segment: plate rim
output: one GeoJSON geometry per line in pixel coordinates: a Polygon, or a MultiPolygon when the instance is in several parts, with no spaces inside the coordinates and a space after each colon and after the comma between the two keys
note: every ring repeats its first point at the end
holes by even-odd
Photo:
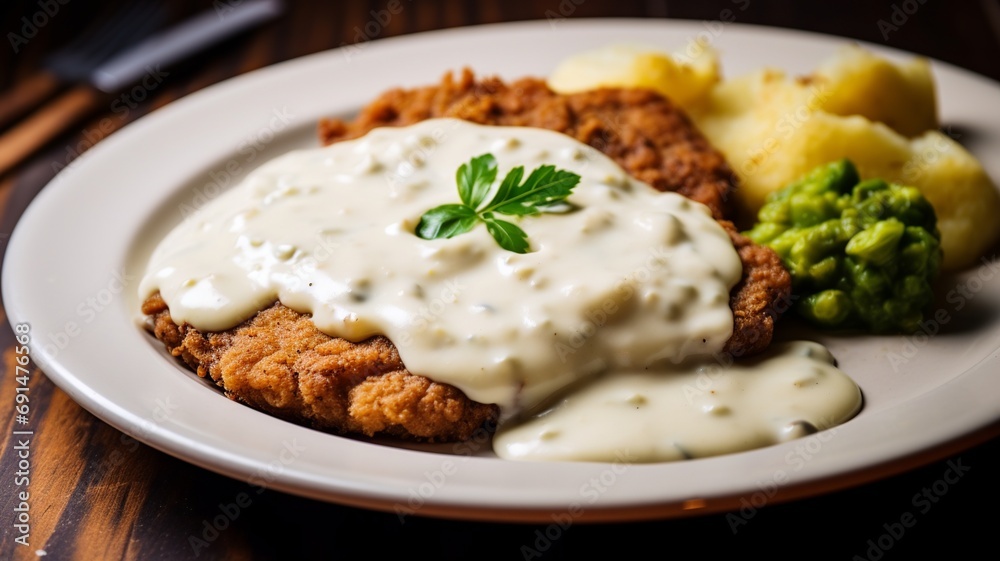
{"type": "MultiPolygon", "coordinates": [[[[33,222],[43,221],[46,217],[36,217],[60,189],[65,190],[82,165],[90,165],[116,150],[154,120],[149,117],[160,114],[159,120],[165,119],[163,111],[194,111],[199,103],[227,93],[231,89],[292,71],[303,65],[314,64],[338,55],[342,47],[275,64],[207,87],[137,120],[84,154],[46,186],[18,221],[6,251],[2,287],[9,321],[13,325],[20,318],[30,317],[34,311],[22,309],[21,301],[13,297],[27,282],[12,272],[10,256],[15,255],[13,265],[22,265],[32,243],[25,232],[33,222]]],[[[178,441],[179,436],[167,426],[159,425],[137,436],[134,428],[142,425],[143,417],[103,397],[61,364],[57,357],[33,349],[34,357],[47,376],[82,406],[109,424],[164,452],[204,468],[245,481],[253,474],[245,460],[201,448],[195,443],[178,441]]],[[[533,507],[499,502],[489,505],[473,504],[477,501],[451,501],[444,498],[424,503],[415,514],[500,521],[548,521],[553,509],[559,510],[566,502],[537,504],[533,507]]],[[[626,520],[665,517],[730,510],[749,489],[740,493],[709,497],[701,508],[686,508],[683,501],[653,501],[643,504],[595,506],[587,510],[585,520],[626,520]]],[[[398,491],[386,494],[365,486],[344,484],[318,489],[315,481],[305,478],[279,478],[268,482],[268,487],[300,495],[380,510],[393,511],[400,498],[398,491]]],[[[386,51],[441,37],[460,38],[479,33],[538,27],[548,23],[542,20],[524,22],[500,23],[418,33],[370,42],[368,46],[386,51]]],[[[589,27],[632,25],[697,29],[699,23],[625,18],[582,18],[562,25],[583,30],[589,27]]],[[[843,473],[824,476],[821,472],[804,481],[783,487],[773,502],[814,495],[809,490],[843,477],[843,473]]],[[[732,29],[753,29],[757,34],[765,31],[844,43],[845,38],[796,30],[734,23],[732,29]]],[[[926,442],[923,447],[866,467],[870,470],[892,470],[900,463],[896,472],[913,467],[907,457],[929,453],[926,442]]],[[[972,439],[980,430],[995,434],[998,415],[994,413],[961,436],[972,439]]],[[[938,65],[988,82],[996,87],[993,81],[967,70],[934,61],[938,65]]],[[[855,471],[858,484],[885,476],[871,472],[867,480],[863,470],[855,471]]],[[[986,361],[1000,359],[995,349],[992,356],[961,375],[985,368],[986,361]]],[[[953,436],[929,446],[946,448],[957,439],[953,436]]],[[[895,51],[904,57],[912,54],[876,45],[878,51],[895,51]]]]}

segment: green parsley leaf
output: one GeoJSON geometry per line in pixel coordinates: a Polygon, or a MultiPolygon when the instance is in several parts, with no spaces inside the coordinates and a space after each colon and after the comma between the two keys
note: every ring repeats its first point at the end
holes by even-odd
{"type": "Polygon", "coordinates": [[[484,218],[487,230],[502,248],[517,253],[527,253],[530,245],[527,239],[527,234],[519,227],[513,223],[491,217],[484,218]]]}
{"type": "Polygon", "coordinates": [[[446,204],[434,208],[423,214],[417,226],[416,231],[419,237],[426,239],[450,238],[469,231],[478,223],[479,219],[474,209],[464,205],[456,204],[446,204]]]}
{"type": "Polygon", "coordinates": [[[488,231],[502,248],[519,253],[526,253],[530,248],[526,233],[513,223],[495,218],[494,213],[515,216],[536,215],[542,213],[563,213],[575,210],[576,206],[566,200],[580,180],[580,175],[548,165],[543,165],[533,170],[523,182],[524,170],[522,165],[509,171],[496,190],[492,199],[484,208],[480,208],[490,191],[497,175],[497,162],[492,154],[487,153],[474,158],[459,167],[456,173],[456,182],[462,204],[447,204],[436,207],[424,213],[418,222],[415,233],[423,239],[450,238],[469,231],[480,222],[484,223],[488,231]]]}
{"type": "Polygon", "coordinates": [[[496,179],[497,171],[497,163],[495,157],[491,154],[487,153],[472,159],[469,163],[461,165],[456,174],[456,180],[461,200],[468,206],[475,209],[482,203],[496,179]]]}
{"type": "Polygon", "coordinates": [[[543,207],[559,202],[568,197],[580,179],[579,175],[563,170],[557,170],[553,165],[544,165],[535,169],[522,184],[518,184],[523,173],[523,167],[515,168],[506,178],[494,198],[482,212],[494,212],[510,215],[531,215],[541,213],[543,207]],[[504,186],[511,179],[511,183],[505,191],[504,186]],[[514,171],[518,172],[512,180],[514,171]]]}

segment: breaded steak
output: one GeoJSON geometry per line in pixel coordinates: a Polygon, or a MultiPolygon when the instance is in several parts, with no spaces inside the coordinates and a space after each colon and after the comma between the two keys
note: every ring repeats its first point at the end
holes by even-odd
{"type": "Polygon", "coordinates": [[[568,95],[555,94],[542,80],[527,77],[507,85],[496,77],[477,81],[469,70],[465,70],[457,80],[449,73],[439,85],[407,90],[398,89],[387,92],[363,109],[354,121],[326,120],[319,123],[319,135],[324,144],[360,137],[376,127],[408,125],[431,118],[452,117],[486,125],[539,127],[563,133],[598,149],[615,161],[631,175],[661,191],[674,191],[709,206],[717,220],[728,218],[733,185],[731,172],[723,156],[708,143],[683,112],[659,94],[645,90],[601,89],[568,95]]]}
{"type": "Polygon", "coordinates": [[[438,441],[465,440],[483,423],[497,416],[497,406],[475,403],[454,387],[436,383],[406,371],[394,346],[385,337],[376,337],[360,343],[354,343],[319,332],[309,317],[276,303],[235,328],[219,333],[203,333],[189,326],[174,323],[162,298],[157,294],[144,301],[142,312],[152,317],[154,334],[170,351],[203,377],[209,377],[232,398],[279,417],[337,433],[380,434],[438,441]]]}
{"type": "MultiPolygon", "coordinates": [[[[707,205],[730,235],[743,264],[743,278],[731,291],[730,306],[734,313],[734,331],[724,350],[737,357],[762,351],[771,341],[775,321],[788,302],[791,284],[789,275],[773,250],[753,244],[726,221],[733,177],[722,155],[711,146],[681,111],[655,92],[640,90],[605,89],[569,95],[554,94],[541,80],[527,78],[508,84],[494,78],[478,81],[467,70],[457,79],[448,74],[439,85],[407,90],[390,90],[363,109],[355,121],[325,120],[318,127],[323,144],[359,137],[379,126],[405,126],[428,118],[453,117],[488,125],[531,126],[562,132],[602,151],[638,179],[662,191],[674,191],[707,205]]],[[[158,293],[145,301],[142,312],[152,317],[155,336],[202,377],[209,377],[232,398],[275,415],[331,432],[387,435],[431,441],[463,440],[499,413],[497,406],[473,402],[457,389],[408,372],[391,342],[380,336],[356,344],[318,331],[309,317],[276,303],[232,330],[205,334],[187,325],[176,326],[158,293]]]]}

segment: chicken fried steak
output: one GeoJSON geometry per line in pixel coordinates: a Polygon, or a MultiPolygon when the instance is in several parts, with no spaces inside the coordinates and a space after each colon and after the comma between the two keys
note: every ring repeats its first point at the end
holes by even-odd
{"type": "MultiPolygon", "coordinates": [[[[602,151],[635,177],[662,191],[674,191],[706,205],[729,233],[743,264],[743,277],[731,292],[730,305],[734,314],[734,331],[724,350],[737,357],[758,352],[770,345],[775,321],[790,295],[790,278],[776,253],[743,237],[726,218],[733,185],[731,173],[722,155],[710,146],[682,112],[657,93],[643,90],[604,89],[569,95],[555,94],[541,80],[528,78],[508,84],[494,78],[478,81],[466,70],[456,79],[449,73],[439,85],[385,93],[361,111],[354,121],[326,120],[320,123],[319,134],[324,145],[361,136],[376,127],[409,125],[429,118],[452,117],[489,125],[540,127],[561,132],[602,151]]],[[[277,416],[336,433],[379,434],[430,441],[465,440],[482,424],[497,417],[498,407],[469,400],[459,389],[407,372],[393,344],[383,336],[356,343],[321,333],[308,317],[277,303],[238,326],[224,332],[202,333],[188,325],[175,325],[162,298],[156,293],[144,303],[142,312],[152,317],[155,336],[202,377],[209,377],[232,398],[277,416]]]]}

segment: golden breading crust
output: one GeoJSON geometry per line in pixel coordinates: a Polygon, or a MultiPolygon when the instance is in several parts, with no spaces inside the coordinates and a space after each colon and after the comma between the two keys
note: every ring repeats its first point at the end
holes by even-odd
{"type": "Polygon", "coordinates": [[[384,126],[405,126],[432,118],[451,117],[488,125],[538,127],[563,133],[596,148],[614,160],[632,176],[662,191],[674,191],[709,206],[717,220],[729,218],[733,175],[721,153],[714,149],[683,112],[662,96],[652,91],[636,89],[601,89],[566,95],[555,94],[542,80],[527,77],[508,84],[496,78],[486,78],[478,82],[467,68],[458,79],[447,73],[440,84],[414,89],[397,89],[386,92],[363,109],[354,121],[331,119],[320,121],[319,138],[326,144],[362,136],[374,128],[384,126]]]}
{"type": "MultiPolygon", "coordinates": [[[[735,357],[757,353],[769,345],[777,317],[789,301],[791,279],[775,252],[745,239],[726,218],[733,185],[731,172],[721,154],[713,149],[682,112],[657,93],[640,90],[605,89],[563,96],[550,91],[540,79],[523,79],[508,85],[497,79],[478,81],[467,70],[456,80],[448,74],[439,86],[386,92],[363,110],[354,121],[327,120],[320,123],[320,138],[325,144],[361,136],[377,126],[401,126],[436,117],[455,117],[485,124],[541,127],[562,132],[601,150],[635,177],[663,191],[675,191],[707,205],[730,235],[743,263],[743,277],[731,294],[735,330],[724,350],[735,357]]],[[[339,433],[381,434],[431,441],[465,440],[481,425],[498,417],[498,407],[473,402],[457,389],[407,372],[391,342],[381,336],[357,343],[325,335],[314,327],[311,318],[277,303],[235,328],[220,333],[203,333],[187,325],[175,325],[162,298],[156,293],[143,304],[143,312],[153,317],[155,336],[201,376],[213,379],[230,397],[270,413],[318,428],[339,433]]]]}
{"type": "Polygon", "coordinates": [[[432,441],[467,440],[480,425],[497,417],[498,406],[475,403],[454,387],[407,373],[394,346],[384,336],[357,343],[330,337],[318,330],[309,317],[278,304],[269,307],[235,328],[219,333],[203,333],[189,326],[174,324],[163,299],[156,293],[143,303],[142,312],[152,317],[154,334],[173,355],[181,359],[201,376],[210,378],[232,398],[277,416],[335,433],[382,434],[432,441]]]}
{"type": "Polygon", "coordinates": [[[743,277],[731,291],[730,306],[734,315],[734,330],[723,351],[736,358],[761,352],[770,344],[778,317],[791,306],[791,279],[779,256],[770,248],[758,245],[739,233],[733,223],[728,221],[719,221],[729,234],[743,265],[743,277]]]}

